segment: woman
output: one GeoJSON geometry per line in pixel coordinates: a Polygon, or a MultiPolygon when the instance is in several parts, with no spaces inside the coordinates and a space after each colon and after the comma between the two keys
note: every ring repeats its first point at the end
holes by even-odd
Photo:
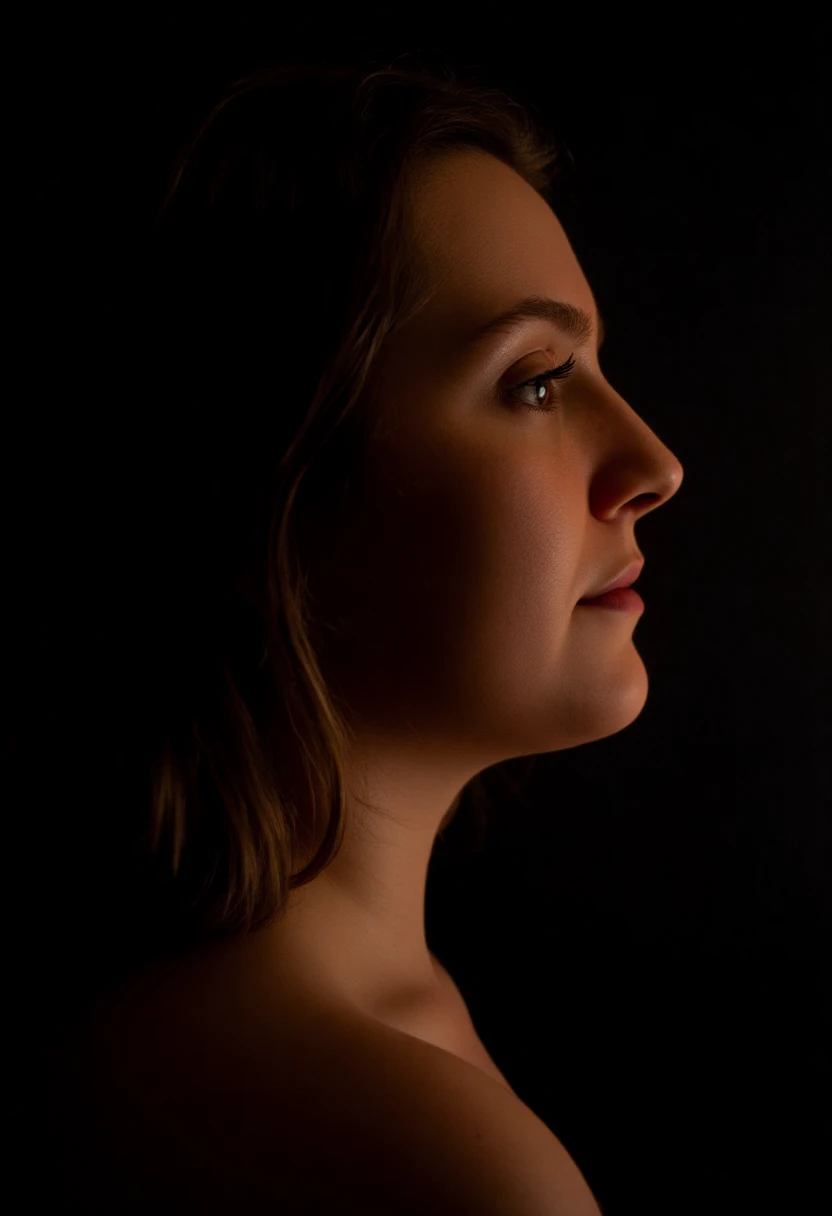
{"type": "Polygon", "coordinates": [[[593,295],[550,202],[558,153],[519,105],[494,89],[422,68],[274,67],[232,85],[181,152],[143,257],[134,421],[125,431],[134,479],[114,454],[114,608],[122,643],[106,694],[118,724],[115,771],[125,795],[103,864],[89,865],[88,978],[97,984],[70,1037],[53,1096],[63,1193],[91,1211],[316,1211],[594,1214],[600,1210],[574,1160],[501,1076],[475,1030],[460,991],[426,944],[423,902],[434,841],[484,770],[511,759],[580,745],[626,728],[646,704],[648,676],[633,642],[639,599],[596,600],[612,582],[633,582],[641,565],[634,524],[678,490],[681,464],[606,380],[597,362],[603,327],[593,295]],[[92,915],[106,901],[108,937],[92,915]]]}

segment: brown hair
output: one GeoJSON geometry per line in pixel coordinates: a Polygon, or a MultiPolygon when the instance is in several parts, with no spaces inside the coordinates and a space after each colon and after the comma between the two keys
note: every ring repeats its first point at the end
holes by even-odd
{"type": "MultiPolygon", "coordinates": [[[[279,64],[232,82],[180,150],[141,255],[141,327],[136,331],[136,426],[125,433],[125,463],[139,474],[120,485],[118,611],[129,603],[132,629],[109,694],[120,715],[113,816],[128,825],[114,879],[146,952],[259,928],[281,915],[291,889],[309,882],[333,860],[343,840],[348,716],[332,697],[319,666],[314,629],[330,627],[317,616],[307,586],[308,563],[347,491],[374,363],[383,343],[425,304],[432,288],[408,228],[407,193],[413,170],[421,160],[463,147],[483,150],[507,163],[548,200],[560,152],[529,109],[465,68],[361,65],[279,64]]],[[[482,773],[454,801],[441,826],[447,827],[466,795],[483,808],[482,773]]]]}

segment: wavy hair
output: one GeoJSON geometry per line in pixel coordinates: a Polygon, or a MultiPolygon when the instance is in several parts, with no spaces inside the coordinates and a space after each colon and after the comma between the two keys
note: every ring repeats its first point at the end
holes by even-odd
{"type": "MultiPolygon", "coordinates": [[[[474,69],[377,62],[359,65],[277,64],[232,81],[179,149],[137,259],[133,405],[112,465],[118,469],[111,584],[122,643],[107,695],[116,734],[114,780],[119,802],[107,821],[120,840],[107,854],[122,908],[133,929],[133,954],[159,953],[218,935],[249,933],[282,915],[291,889],[310,882],[332,862],[343,842],[349,718],[326,685],[315,644],[316,610],[306,582],[310,561],[338,513],[367,424],[362,410],[379,350],[431,297],[430,274],[411,235],[407,198],[413,172],[424,159],[467,147],[502,159],[549,201],[562,152],[531,109],[478,78],[474,69]]],[[[479,815],[481,848],[486,771],[468,783],[442,820],[443,833],[465,799],[479,815]]]]}

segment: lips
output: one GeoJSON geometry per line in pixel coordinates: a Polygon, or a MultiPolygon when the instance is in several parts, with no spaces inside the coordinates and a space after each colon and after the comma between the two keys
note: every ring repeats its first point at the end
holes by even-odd
{"type": "Polygon", "coordinates": [[[610,591],[631,586],[637,579],[641,573],[645,562],[644,558],[639,558],[627,565],[620,573],[598,589],[581,599],[579,603],[603,595],[610,591]]]}

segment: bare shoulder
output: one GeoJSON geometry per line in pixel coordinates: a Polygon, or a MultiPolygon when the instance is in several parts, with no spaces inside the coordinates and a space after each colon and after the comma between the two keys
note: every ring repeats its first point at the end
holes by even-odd
{"type": "Polygon", "coordinates": [[[475,1213],[479,1216],[601,1216],[600,1209],[578,1167],[556,1135],[514,1094],[457,1056],[407,1036],[403,1041],[377,1039],[367,1050],[374,1072],[372,1126],[380,1144],[384,1144],[390,1166],[383,1197],[391,1203],[395,1197],[399,1212],[475,1213]],[[381,1079],[388,1070],[393,1083],[384,1086],[381,1079]]]}
{"type": "Polygon", "coordinates": [[[320,1009],[278,1035],[240,1034],[233,1041],[190,1025],[184,1032],[149,1035],[120,1027],[94,1061],[82,1060],[65,1095],[67,1150],[72,1166],[68,1198],[84,1197],[85,1211],[229,1213],[322,1212],[473,1214],[480,1216],[600,1216],[600,1210],[574,1160],[542,1121],[512,1093],[456,1055],[393,1029],[320,1009]]]}

